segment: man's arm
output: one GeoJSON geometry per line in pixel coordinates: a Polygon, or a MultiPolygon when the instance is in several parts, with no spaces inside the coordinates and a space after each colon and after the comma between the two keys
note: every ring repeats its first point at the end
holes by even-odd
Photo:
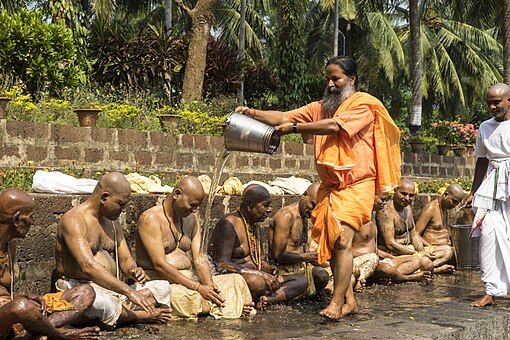
{"type": "Polygon", "coordinates": [[[402,255],[411,255],[415,253],[414,251],[407,248],[400,244],[395,241],[394,228],[394,221],[392,212],[388,206],[387,206],[377,213],[376,217],[378,226],[381,232],[381,235],[386,246],[389,250],[397,254],[402,255]]]}
{"type": "Polygon", "coordinates": [[[479,157],[476,162],[474,176],[470,195],[468,197],[465,202],[465,206],[470,206],[471,203],[473,199],[473,195],[478,189],[483,181],[484,178],[486,174],[489,162],[488,158],[483,157],[479,157]]]}
{"type": "Polygon", "coordinates": [[[61,235],[72,257],[85,277],[100,286],[126,296],[129,300],[143,308],[144,310],[152,312],[153,308],[148,299],[139,294],[133,289],[123,282],[119,280],[94,259],[91,249],[82,231],[84,222],[75,216],[69,217],[64,216],[61,222],[61,235]]]}
{"type": "Polygon", "coordinates": [[[294,224],[294,217],[289,211],[280,211],[275,214],[274,221],[274,231],[272,245],[270,252],[272,259],[279,264],[292,264],[304,262],[310,262],[317,258],[317,253],[313,252],[305,253],[295,253],[286,251],[291,229],[294,224]]]}
{"type": "MultiPolygon", "coordinates": [[[[429,201],[422,209],[420,213],[420,215],[417,221],[415,226],[417,234],[421,237],[429,224],[431,222],[434,215],[434,211],[435,207],[430,204],[430,202],[429,201]]],[[[421,239],[421,240],[424,246],[428,246],[429,245],[427,241],[422,238],[421,239]]]]}

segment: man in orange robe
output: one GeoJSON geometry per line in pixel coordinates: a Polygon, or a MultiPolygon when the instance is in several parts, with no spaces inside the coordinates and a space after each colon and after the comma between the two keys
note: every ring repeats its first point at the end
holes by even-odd
{"type": "Polygon", "coordinates": [[[362,225],[370,221],[374,194],[385,193],[399,184],[401,163],[399,142],[400,132],[381,102],[373,96],[356,90],[357,82],[356,64],[352,58],[340,55],[327,61],[325,72],[327,87],[322,101],[314,102],[298,109],[286,112],[257,110],[246,107],[237,107],[236,111],[275,127],[280,135],[299,133],[314,136],[316,168],[322,181],[319,191],[317,205],[312,214],[314,226],[312,236],[318,244],[319,262],[330,260],[334,278],[334,293],[329,305],[319,313],[330,319],[338,319],[346,315],[356,313],[358,309],[350,283],[353,265],[351,248],[354,234],[362,225]]]}

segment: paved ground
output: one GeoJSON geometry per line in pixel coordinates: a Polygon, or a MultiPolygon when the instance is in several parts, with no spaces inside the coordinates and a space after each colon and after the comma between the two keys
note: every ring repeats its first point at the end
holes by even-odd
{"type": "Polygon", "coordinates": [[[318,311],[324,307],[324,303],[310,301],[270,307],[252,319],[230,320],[215,320],[208,318],[197,321],[177,321],[164,325],[148,325],[122,328],[114,332],[104,333],[105,338],[112,339],[306,339],[500,339],[510,339],[510,299],[504,298],[498,300],[497,306],[480,309],[470,307],[469,302],[483,294],[483,286],[479,277],[479,272],[459,271],[450,276],[435,276],[432,283],[407,283],[395,285],[373,285],[357,296],[361,309],[361,313],[346,318],[339,322],[327,321],[318,315],[318,311]]]}

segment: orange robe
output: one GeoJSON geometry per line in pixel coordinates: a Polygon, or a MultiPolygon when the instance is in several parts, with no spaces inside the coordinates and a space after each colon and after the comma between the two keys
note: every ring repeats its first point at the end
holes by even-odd
{"type": "MultiPolygon", "coordinates": [[[[318,243],[319,263],[330,260],[332,250],[343,229],[342,225],[346,224],[357,230],[364,224],[370,221],[375,193],[387,192],[399,184],[401,160],[399,144],[400,132],[381,102],[367,93],[356,92],[342,103],[333,117],[341,128],[337,135],[314,135],[314,152],[318,174],[322,181],[318,194],[318,203],[312,214],[313,229],[312,238],[318,243]]],[[[303,123],[321,120],[321,102],[313,102],[305,106],[287,113],[289,120],[303,123]]]]}

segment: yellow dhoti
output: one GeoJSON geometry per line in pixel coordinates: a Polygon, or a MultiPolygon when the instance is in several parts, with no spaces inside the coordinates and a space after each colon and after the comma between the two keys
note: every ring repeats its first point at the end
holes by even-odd
{"type": "Polygon", "coordinates": [[[277,267],[279,272],[282,276],[291,275],[303,275],[306,277],[308,284],[307,290],[304,293],[297,297],[297,299],[301,299],[309,297],[315,294],[316,290],[314,281],[313,276],[313,270],[314,266],[310,263],[301,262],[303,263],[298,263],[290,265],[278,265],[277,267]]]}

